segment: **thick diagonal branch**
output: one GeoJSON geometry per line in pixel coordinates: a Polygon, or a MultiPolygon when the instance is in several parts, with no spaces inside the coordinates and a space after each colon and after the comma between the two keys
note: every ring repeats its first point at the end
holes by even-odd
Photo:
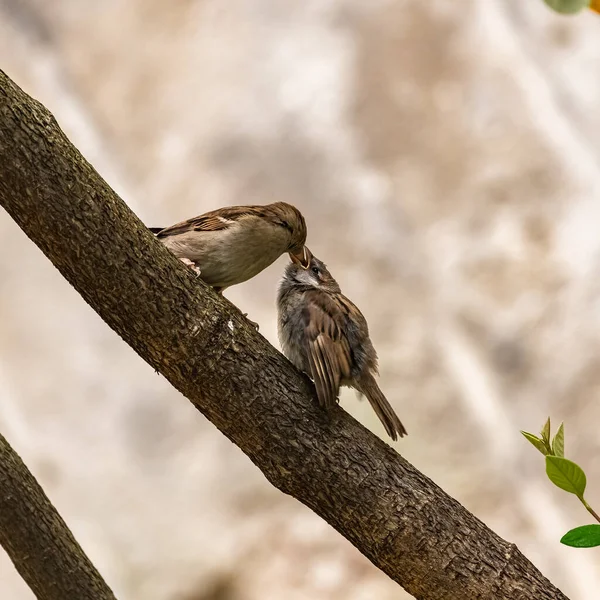
{"type": "Polygon", "coordinates": [[[116,331],[141,357],[160,372],[230,439],[242,449],[276,487],[303,502],[332,525],[376,565],[418,599],[540,600],[565,598],[515,547],[503,540],[385,444],[338,407],[329,413],[319,410],[311,383],[241,318],[237,310],[205,286],[157,241],[64,136],[50,113],[1,74],[0,79],[0,203],[108,325],[116,331]]]}
{"type": "Polygon", "coordinates": [[[71,532],[33,476],[4,437],[0,434],[0,545],[5,549],[18,571],[39,600],[63,600],[70,598],[84,600],[115,600],[114,595],[74,538],[71,532]]]}

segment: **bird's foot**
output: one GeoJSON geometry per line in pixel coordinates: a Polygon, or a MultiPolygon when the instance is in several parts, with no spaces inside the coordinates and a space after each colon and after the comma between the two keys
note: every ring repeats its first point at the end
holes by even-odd
{"type": "Polygon", "coordinates": [[[249,319],[247,315],[249,314],[247,313],[242,313],[242,314],[247,320],[255,329],[258,333],[259,329],[259,324],[249,319]]]}
{"type": "Polygon", "coordinates": [[[197,278],[201,275],[201,271],[199,267],[191,260],[187,258],[180,258],[180,259],[185,265],[190,267],[196,274],[197,278]]]}

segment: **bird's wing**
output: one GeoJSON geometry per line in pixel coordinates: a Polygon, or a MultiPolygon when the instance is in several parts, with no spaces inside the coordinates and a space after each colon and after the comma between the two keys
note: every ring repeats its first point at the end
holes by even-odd
{"type": "Polygon", "coordinates": [[[232,206],[218,209],[173,225],[162,230],[157,234],[159,238],[164,237],[171,236],[193,231],[203,232],[224,230],[230,227],[244,217],[253,216],[261,216],[261,206],[232,206]]]}
{"type": "Polygon", "coordinates": [[[341,381],[351,377],[351,352],[347,337],[344,332],[345,324],[345,316],[341,308],[331,296],[321,291],[307,292],[307,306],[305,316],[307,353],[311,376],[315,383],[320,404],[326,407],[333,406],[336,402],[341,381]]]}

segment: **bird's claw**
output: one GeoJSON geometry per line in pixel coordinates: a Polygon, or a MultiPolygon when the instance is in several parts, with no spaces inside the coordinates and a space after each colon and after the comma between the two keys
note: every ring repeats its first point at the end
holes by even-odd
{"type": "Polygon", "coordinates": [[[249,314],[247,313],[242,313],[242,314],[247,320],[255,329],[258,333],[259,329],[259,324],[249,319],[247,315],[249,314]]]}
{"type": "Polygon", "coordinates": [[[196,278],[201,276],[201,271],[199,267],[191,260],[186,258],[180,258],[180,259],[185,265],[190,267],[196,274],[196,278]]]}

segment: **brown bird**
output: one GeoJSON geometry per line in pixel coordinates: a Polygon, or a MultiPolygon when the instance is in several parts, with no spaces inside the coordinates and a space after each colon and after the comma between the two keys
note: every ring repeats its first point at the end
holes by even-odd
{"type": "Polygon", "coordinates": [[[304,218],[298,209],[284,201],[267,205],[237,206],[224,207],[165,228],[149,228],[164,245],[186,264],[190,265],[205,282],[220,292],[231,286],[245,281],[253,277],[271,264],[285,252],[301,264],[307,265],[309,260],[304,249],[307,232],[304,218]]]}
{"type": "Polygon", "coordinates": [[[338,284],[328,271],[325,264],[310,254],[306,248],[310,260],[307,268],[294,257],[285,272],[278,291],[278,321],[279,337],[284,353],[296,367],[308,374],[314,381],[319,401],[323,407],[328,408],[336,404],[340,386],[347,386],[355,389],[366,396],[389,436],[394,440],[408,433],[378,386],[374,376],[378,374],[377,355],[370,339],[367,322],[358,308],[342,294],[338,284]]]}

